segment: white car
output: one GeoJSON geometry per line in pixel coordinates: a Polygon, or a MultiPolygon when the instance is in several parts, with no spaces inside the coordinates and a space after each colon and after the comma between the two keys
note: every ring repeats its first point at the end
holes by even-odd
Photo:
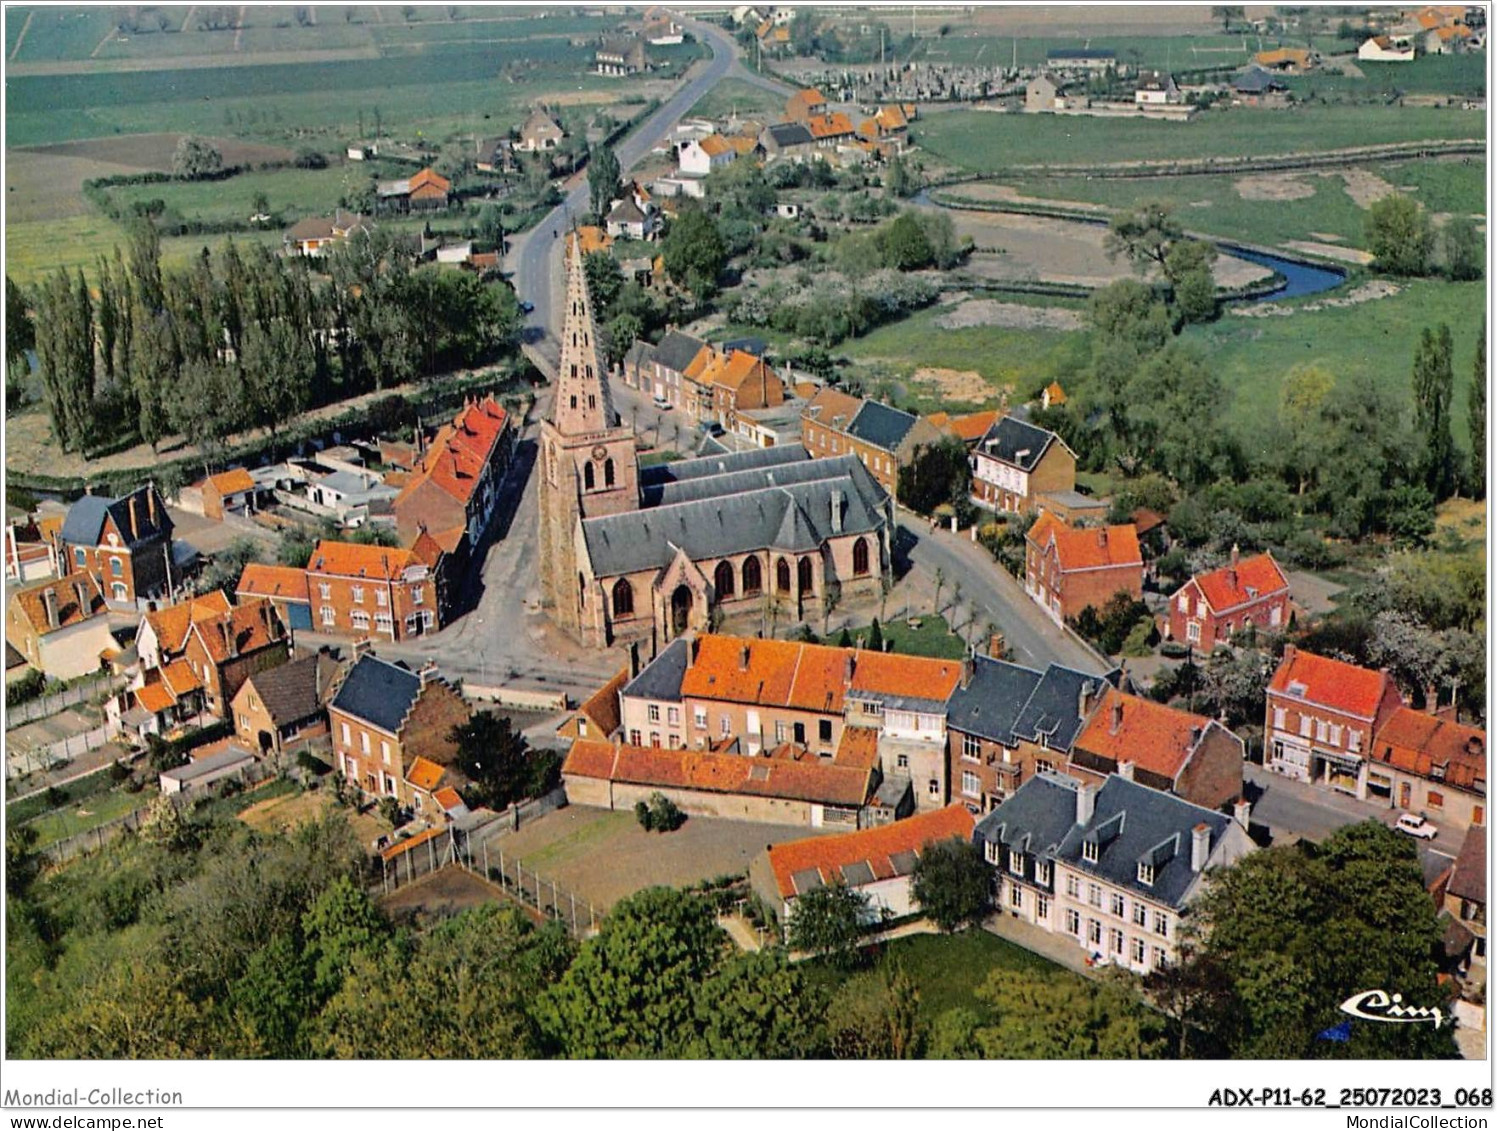
{"type": "Polygon", "coordinates": [[[671,408],[671,402],[666,398],[662,396],[657,396],[653,398],[653,404],[657,409],[668,410],[671,408]]]}
{"type": "Polygon", "coordinates": [[[1406,812],[1400,815],[1393,827],[1398,831],[1420,839],[1432,839],[1437,836],[1439,830],[1422,816],[1406,812]]]}

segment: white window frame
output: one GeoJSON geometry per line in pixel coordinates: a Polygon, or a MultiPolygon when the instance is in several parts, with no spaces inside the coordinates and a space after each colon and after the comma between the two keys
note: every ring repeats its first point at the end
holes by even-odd
{"type": "Polygon", "coordinates": [[[647,718],[649,722],[658,723],[661,717],[660,706],[654,702],[647,705],[647,718]]]}
{"type": "Polygon", "coordinates": [[[984,840],[984,857],[987,862],[995,867],[1000,865],[1001,848],[996,842],[984,840]]]}
{"type": "Polygon", "coordinates": [[[1137,879],[1139,883],[1148,886],[1152,886],[1154,881],[1154,865],[1145,861],[1139,861],[1137,867],[1137,879]]]}
{"type": "Polygon", "coordinates": [[[367,731],[360,731],[360,750],[363,755],[369,755],[371,751],[371,744],[370,737],[367,731]]]}
{"type": "Polygon", "coordinates": [[[1078,877],[1073,874],[1067,874],[1066,879],[1065,888],[1067,897],[1074,899],[1080,899],[1080,886],[1078,877]]]}
{"type": "Polygon", "coordinates": [[[963,796],[976,798],[981,796],[981,780],[978,774],[971,771],[964,771],[962,775],[962,790],[963,796]]]}
{"type": "Polygon", "coordinates": [[[1088,944],[1100,948],[1102,944],[1102,927],[1100,921],[1090,917],[1087,921],[1087,931],[1086,936],[1088,944]]]}
{"type": "Polygon", "coordinates": [[[1282,730],[1285,728],[1287,719],[1287,712],[1285,708],[1281,706],[1275,706],[1272,710],[1273,728],[1277,730],[1282,730]]]}
{"type": "Polygon", "coordinates": [[[1135,937],[1131,939],[1130,956],[1134,963],[1140,965],[1144,964],[1146,953],[1145,944],[1142,939],[1135,937]]]}
{"type": "Polygon", "coordinates": [[[1153,918],[1153,931],[1157,936],[1168,938],[1169,917],[1163,912],[1155,910],[1153,918]]]}
{"type": "Polygon", "coordinates": [[[1016,910],[1022,910],[1023,904],[1023,890],[1021,886],[1014,883],[1009,884],[1010,895],[1009,902],[1011,907],[1016,910]]]}
{"type": "Polygon", "coordinates": [[[1111,914],[1119,918],[1124,918],[1126,915],[1126,901],[1120,893],[1114,892],[1110,894],[1109,903],[1111,914]]]}
{"type": "Polygon", "coordinates": [[[341,731],[341,740],[343,745],[348,746],[352,745],[350,730],[349,724],[345,721],[340,723],[341,731]]]}
{"type": "Polygon", "coordinates": [[[1134,924],[1140,927],[1146,927],[1148,920],[1148,909],[1146,905],[1135,900],[1133,907],[1132,920],[1134,924]]]}
{"type": "Polygon", "coordinates": [[[694,724],[698,729],[705,729],[708,724],[708,718],[706,709],[701,706],[695,706],[693,718],[694,724]]]}
{"type": "Polygon", "coordinates": [[[321,623],[325,626],[332,626],[336,624],[336,611],[334,607],[329,605],[320,606],[321,623]]]}
{"type": "Polygon", "coordinates": [[[1048,861],[1036,860],[1035,867],[1035,883],[1048,886],[1051,881],[1051,865],[1048,861]]]}
{"type": "Polygon", "coordinates": [[[1065,908],[1065,923],[1066,933],[1079,938],[1081,937],[1081,921],[1079,913],[1073,908],[1065,908]]]}
{"type": "Polygon", "coordinates": [[[961,737],[961,755],[963,759],[976,762],[981,759],[981,740],[977,736],[963,733],[961,737]]]}
{"type": "Polygon", "coordinates": [[[1102,905],[1102,888],[1098,885],[1094,883],[1088,885],[1087,897],[1087,901],[1090,906],[1100,909],[1102,905]]]}
{"type": "Polygon", "coordinates": [[[1099,852],[1099,845],[1094,841],[1083,841],[1082,852],[1083,860],[1088,863],[1095,864],[1098,862],[1099,852]]]}
{"type": "Polygon", "coordinates": [[[388,741],[381,739],[380,746],[383,764],[387,766],[391,765],[391,750],[388,741]]]}
{"type": "Polygon", "coordinates": [[[409,591],[413,605],[421,605],[425,603],[424,599],[425,589],[423,585],[418,584],[410,586],[409,591]]]}
{"type": "Polygon", "coordinates": [[[331,599],[331,583],[323,582],[319,584],[319,594],[321,599],[325,601],[331,599]]]}
{"type": "Polygon", "coordinates": [[[1037,921],[1043,921],[1048,920],[1050,912],[1050,900],[1048,896],[1041,894],[1036,894],[1035,899],[1035,916],[1037,921]]]}
{"type": "Polygon", "coordinates": [[[355,584],[351,588],[351,595],[352,601],[356,604],[364,604],[364,586],[355,584]]]}
{"type": "Polygon", "coordinates": [[[382,608],[388,606],[388,592],[382,587],[375,589],[376,605],[382,608]]]}

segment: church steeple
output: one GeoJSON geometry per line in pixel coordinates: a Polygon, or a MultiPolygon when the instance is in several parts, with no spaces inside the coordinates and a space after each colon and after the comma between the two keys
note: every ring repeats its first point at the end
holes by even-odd
{"type": "Polygon", "coordinates": [[[614,427],[617,419],[613,408],[606,371],[600,352],[579,239],[575,231],[568,236],[566,302],[552,422],[564,437],[603,432],[614,427]]]}

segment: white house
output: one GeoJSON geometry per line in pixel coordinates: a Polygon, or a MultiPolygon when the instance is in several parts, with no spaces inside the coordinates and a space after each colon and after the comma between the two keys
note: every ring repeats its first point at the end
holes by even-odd
{"type": "Polygon", "coordinates": [[[1391,62],[1412,62],[1415,57],[1415,51],[1411,42],[1406,39],[1395,39],[1389,36],[1375,36],[1364,41],[1358,50],[1358,59],[1362,61],[1391,62]]]}
{"type": "Polygon", "coordinates": [[[679,153],[680,170],[684,175],[701,177],[726,166],[736,159],[737,152],[727,141],[716,133],[702,138],[689,141],[681,146],[679,153]]]}
{"type": "Polygon", "coordinates": [[[1142,106],[1173,105],[1183,103],[1183,96],[1172,75],[1167,72],[1151,70],[1141,72],[1135,92],[1135,104],[1142,106]]]}

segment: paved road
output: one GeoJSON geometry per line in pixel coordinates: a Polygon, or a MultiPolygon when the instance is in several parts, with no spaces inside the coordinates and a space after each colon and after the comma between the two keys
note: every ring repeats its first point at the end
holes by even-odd
{"type": "MultiPolygon", "coordinates": [[[[1267,826],[1278,838],[1290,833],[1314,841],[1321,840],[1343,826],[1372,818],[1391,826],[1401,811],[1295,781],[1253,764],[1244,766],[1245,782],[1261,791],[1253,803],[1252,822],[1267,826]]],[[[1421,857],[1439,856],[1445,864],[1459,852],[1465,834],[1453,828],[1441,828],[1438,836],[1430,841],[1420,843],[1421,857]]]]}
{"type": "Polygon", "coordinates": [[[1026,595],[1018,582],[965,534],[953,534],[948,530],[930,530],[926,521],[903,514],[901,530],[918,540],[908,553],[912,564],[932,575],[940,568],[948,584],[960,580],[964,605],[980,607],[984,618],[993,622],[1004,637],[1009,659],[1041,670],[1053,661],[1079,670],[1102,674],[1112,666],[1061,629],[1026,595]]]}

